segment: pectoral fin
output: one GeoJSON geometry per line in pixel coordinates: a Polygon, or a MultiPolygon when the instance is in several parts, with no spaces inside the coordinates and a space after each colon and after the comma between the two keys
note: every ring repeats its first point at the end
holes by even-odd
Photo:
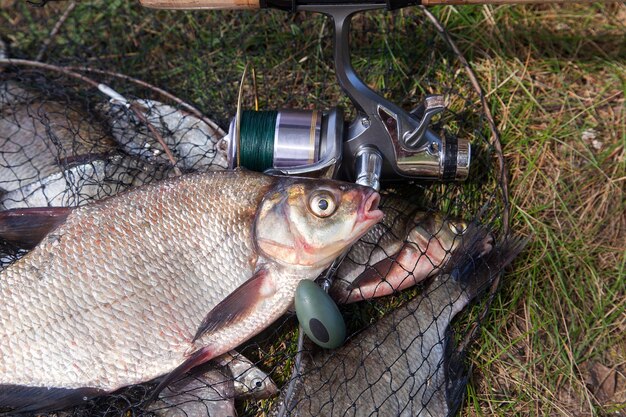
{"type": "Polygon", "coordinates": [[[199,327],[193,340],[194,342],[207,332],[212,332],[239,320],[251,312],[259,301],[274,294],[276,290],[274,283],[266,269],[260,269],[247,281],[239,287],[209,312],[199,327]]]}
{"type": "MultiPolygon", "coordinates": [[[[384,259],[365,270],[360,276],[356,278],[348,289],[352,291],[359,291],[361,297],[351,296],[352,302],[361,299],[375,298],[392,294],[395,292],[400,291],[416,284],[428,275],[419,274],[413,275],[417,272],[417,265],[423,255],[416,247],[411,244],[405,244],[399,252],[395,256],[384,259]]],[[[431,264],[428,263],[429,270],[432,269],[431,264]]]]}
{"type": "Polygon", "coordinates": [[[68,207],[43,207],[41,208],[29,208],[15,209],[0,211],[0,238],[12,243],[19,245],[24,249],[32,249],[51,231],[64,222],[73,209],[68,207]]]}
{"type": "Polygon", "coordinates": [[[209,348],[205,347],[192,353],[184,362],[164,377],[151,394],[147,402],[152,402],[156,400],[163,389],[183,376],[187,371],[208,361],[213,358],[213,354],[209,348]]]}
{"type": "Polygon", "coordinates": [[[367,287],[371,285],[376,285],[385,280],[385,277],[389,275],[394,268],[398,267],[398,266],[395,260],[395,256],[384,259],[369,267],[354,280],[348,287],[349,290],[367,287]]]}
{"type": "MultiPolygon", "coordinates": [[[[206,333],[215,331],[244,317],[254,309],[259,300],[274,294],[276,289],[267,269],[260,269],[249,279],[210,311],[199,327],[193,341],[195,341],[206,333]]],[[[211,351],[210,347],[205,347],[193,353],[180,365],[163,379],[149,398],[154,401],[164,388],[182,376],[189,370],[194,367],[213,359],[215,352],[211,351]]]]}

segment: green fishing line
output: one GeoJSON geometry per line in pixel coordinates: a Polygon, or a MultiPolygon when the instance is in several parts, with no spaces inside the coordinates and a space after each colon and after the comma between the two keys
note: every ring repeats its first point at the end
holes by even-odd
{"type": "Polygon", "coordinates": [[[277,115],[278,111],[243,111],[241,118],[240,129],[240,165],[251,170],[262,172],[269,168],[273,168],[274,139],[277,115]]]}

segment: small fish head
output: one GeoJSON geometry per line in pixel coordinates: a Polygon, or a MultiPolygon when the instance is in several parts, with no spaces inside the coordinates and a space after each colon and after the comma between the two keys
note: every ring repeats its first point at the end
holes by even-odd
{"type": "Polygon", "coordinates": [[[234,387],[236,397],[241,398],[267,399],[277,395],[279,391],[277,386],[267,374],[254,365],[251,364],[243,369],[241,369],[239,374],[235,376],[234,387]]]}
{"type": "Polygon", "coordinates": [[[462,219],[451,217],[445,218],[443,214],[438,212],[417,212],[411,224],[411,229],[407,235],[407,241],[416,244],[424,253],[430,244],[435,243],[439,245],[445,251],[449,252],[454,250],[462,242],[462,237],[468,229],[469,224],[462,219]]]}
{"type": "Polygon", "coordinates": [[[491,250],[493,241],[491,236],[484,231],[482,226],[451,216],[449,217],[439,212],[432,213],[428,212],[417,212],[412,223],[412,227],[407,235],[407,242],[418,247],[421,253],[424,253],[431,258],[431,262],[437,266],[441,266],[449,256],[452,253],[462,246],[466,240],[466,236],[473,235],[476,228],[480,229],[482,234],[486,236],[482,243],[484,246],[482,253],[487,253],[491,250]]]}
{"type": "Polygon", "coordinates": [[[295,178],[281,178],[265,198],[257,215],[255,227],[258,247],[264,255],[282,264],[316,268],[326,267],[347,248],[384,217],[378,207],[380,195],[371,188],[353,184],[330,180],[295,178]]]}

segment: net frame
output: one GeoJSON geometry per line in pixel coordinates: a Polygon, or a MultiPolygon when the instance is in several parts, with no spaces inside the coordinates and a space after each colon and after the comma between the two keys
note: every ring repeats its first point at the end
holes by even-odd
{"type": "MultiPolygon", "coordinates": [[[[422,12],[443,37],[438,40],[431,36],[425,44],[434,51],[441,39],[459,61],[459,66],[448,64],[454,73],[444,89],[450,102],[459,101],[434,124],[439,129],[449,129],[448,134],[470,135],[484,147],[478,160],[485,168],[485,173],[464,185],[439,185],[412,183],[393,186],[385,191],[389,195],[409,196],[432,212],[438,207],[451,215],[467,211],[476,212],[482,223],[491,224],[500,240],[509,235],[508,216],[509,205],[505,164],[497,129],[483,95],[473,75],[465,75],[468,79],[464,83],[474,89],[474,100],[465,98],[456,84],[465,70],[471,74],[471,68],[449,36],[431,13],[422,7],[422,12]],[[483,191],[476,202],[466,198],[467,189],[475,191],[489,181],[493,181],[490,191],[483,191]],[[462,118],[479,108],[480,117],[467,116],[471,122],[462,118]]],[[[47,56],[47,63],[15,59],[0,61],[7,70],[0,75],[0,80],[15,79],[37,88],[45,100],[80,103],[79,108],[89,109],[88,114],[97,119],[101,117],[94,109],[94,102],[102,100],[95,88],[103,83],[115,85],[131,101],[154,93],[178,110],[183,109],[194,114],[216,130],[227,125],[226,110],[205,112],[217,116],[218,124],[213,123],[201,111],[170,93],[136,77],[123,74],[112,69],[109,63],[103,63],[101,67],[82,65],[82,57],[67,57],[62,55],[63,26],[70,24],[75,6],[72,1],[58,20],[44,15],[41,22],[42,41],[38,56],[47,56]],[[121,89],[117,83],[121,80],[128,83],[121,89]],[[83,84],[92,87],[88,92],[83,84]]],[[[261,334],[243,348],[263,369],[271,369],[270,375],[279,373],[270,364],[282,363],[288,365],[297,360],[295,349],[297,334],[292,316],[280,324],[268,334],[261,334]],[[266,345],[278,332],[285,332],[291,343],[291,352],[277,352],[266,345]]],[[[302,106],[302,97],[306,97],[304,106],[329,104],[329,97],[321,98],[318,92],[334,82],[332,77],[313,87],[295,89],[279,100],[273,99],[269,89],[274,84],[253,75],[251,81],[244,86],[244,101],[255,106],[264,94],[268,103],[272,101],[302,106]]],[[[106,399],[96,399],[90,407],[74,410],[72,415],[125,414],[141,415],[144,411],[136,406],[146,398],[149,388],[134,387],[128,391],[106,399]]],[[[468,328],[456,354],[465,352],[479,325],[486,318],[490,302],[498,287],[497,277],[493,283],[487,301],[479,308],[474,309],[460,325],[468,328]]],[[[418,292],[420,288],[397,295],[384,307],[376,300],[365,307],[344,311],[349,317],[365,310],[371,319],[380,317],[404,303],[418,292]]],[[[386,77],[367,67],[367,56],[372,50],[361,51],[357,46],[355,67],[369,81],[386,77]]],[[[321,35],[316,46],[327,46],[318,51],[317,66],[329,61],[327,27],[318,19],[315,23],[321,35]]],[[[356,20],[353,30],[361,34],[363,43],[367,45],[374,20],[365,15],[356,20]]],[[[442,85],[434,71],[419,74],[422,94],[442,85]]],[[[273,404],[258,402],[250,402],[240,406],[240,413],[247,415],[271,411],[273,404]]],[[[4,260],[11,261],[25,253],[21,249],[4,242],[4,260]]],[[[171,131],[161,131],[143,120],[138,120],[134,129],[139,131],[141,122],[154,137],[172,135],[171,131]]],[[[47,139],[60,150],[65,151],[53,134],[47,125],[47,139]]],[[[393,97],[399,94],[396,86],[381,90],[383,95],[393,97]]],[[[403,98],[404,107],[414,106],[418,94],[403,98]]],[[[141,119],[141,113],[127,107],[125,117],[141,119]]],[[[336,87],[333,97],[335,103],[348,104],[336,87]]],[[[292,16],[294,24],[306,24],[302,13],[292,16]]],[[[309,69],[304,71],[309,78],[319,77],[319,69],[309,69]]],[[[410,79],[411,71],[396,65],[387,71],[404,70],[410,79]]],[[[56,160],[62,167],[68,167],[67,159],[60,156],[56,160]]],[[[27,56],[30,52],[26,50],[10,51],[17,56],[27,56]]],[[[232,76],[223,85],[235,86],[236,77],[232,76]]],[[[351,332],[354,336],[362,326],[351,326],[351,332]]],[[[224,102],[234,102],[232,95],[224,95],[224,102]]],[[[392,27],[395,23],[393,17],[384,21],[392,27]]],[[[38,5],[49,7],[55,4],[44,1],[38,5]]],[[[416,85],[403,86],[405,93],[416,85]]],[[[262,58],[252,53],[251,61],[262,58]]],[[[87,202],[100,196],[81,199],[87,202]]],[[[407,36],[408,28],[401,34],[407,36]]]]}

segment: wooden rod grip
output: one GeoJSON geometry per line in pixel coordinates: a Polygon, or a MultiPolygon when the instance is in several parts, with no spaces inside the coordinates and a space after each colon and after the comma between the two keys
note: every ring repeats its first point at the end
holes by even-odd
{"type": "Polygon", "coordinates": [[[256,9],[260,8],[259,0],[140,0],[140,3],[144,6],[149,8],[166,9],[184,9],[188,10],[205,9],[256,9]]]}

